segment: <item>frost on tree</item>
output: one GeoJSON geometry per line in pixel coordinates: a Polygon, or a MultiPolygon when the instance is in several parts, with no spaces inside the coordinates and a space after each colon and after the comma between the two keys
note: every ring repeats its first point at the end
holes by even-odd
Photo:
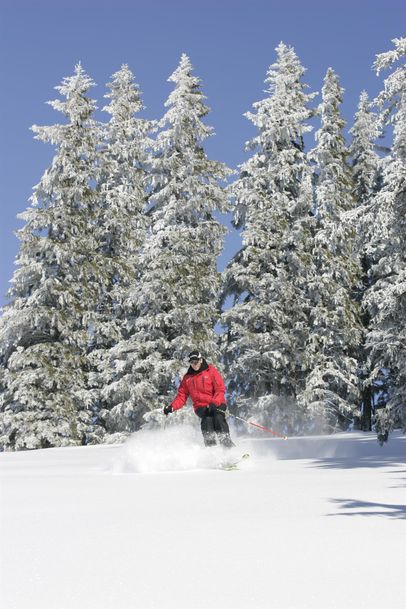
{"type": "Polygon", "coordinates": [[[355,223],[351,215],[355,207],[351,170],[347,162],[348,152],[342,131],[345,125],[340,113],[343,91],[333,70],[328,68],[322,91],[322,102],[318,110],[322,125],[316,134],[316,146],[309,156],[315,162],[315,209],[316,227],[312,254],[316,273],[313,281],[309,282],[310,310],[310,332],[307,349],[310,369],[301,399],[307,404],[308,409],[330,429],[348,426],[357,410],[359,402],[358,361],[362,332],[358,305],[353,296],[360,279],[360,269],[355,243],[355,223]]]}
{"type": "Polygon", "coordinates": [[[282,43],[277,48],[277,61],[269,68],[265,82],[268,86],[266,98],[254,104],[254,112],[245,114],[257,129],[257,134],[246,146],[254,154],[240,167],[240,174],[231,191],[234,201],[235,226],[242,228],[243,249],[232,260],[225,272],[225,296],[231,297],[233,306],[222,315],[222,322],[225,328],[225,357],[228,369],[227,379],[232,401],[238,407],[285,432],[292,433],[301,429],[306,416],[305,409],[297,404],[297,395],[303,387],[308,367],[305,346],[308,340],[308,306],[307,285],[312,273],[311,243],[313,222],[312,213],[312,190],[309,165],[304,150],[304,135],[311,130],[308,121],[313,113],[308,106],[315,94],[308,94],[301,78],[305,71],[293,49],[282,43]]]}
{"type": "Polygon", "coordinates": [[[214,328],[218,318],[218,302],[220,287],[220,276],[216,267],[217,258],[222,249],[225,229],[214,216],[218,212],[225,212],[228,208],[227,196],[220,183],[230,172],[223,164],[208,158],[202,144],[214,131],[201,120],[210,112],[204,102],[205,98],[200,88],[200,79],[193,75],[191,62],[186,55],[182,55],[179,66],[168,80],[175,86],[165,105],[169,109],[159,123],[160,130],[153,147],[151,192],[149,213],[151,225],[143,252],[142,261],[143,272],[139,287],[134,295],[138,315],[135,325],[135,333],[128,344],[131,351],[126,382],[131,383],[134,401],[140,415],[167,404],[174,392],[174,384],[180,373],[185,371],[185,357],[194,348],[198,348],[214,363],[219,359],[218,341],[214,328]]]}
{"type": "MultiPolygon", "coordinates": [[[[358,303],[362,298],[364,293],[371,285],[370,270],[373,262],[367,251],[373,238],[375,219],[373,204],[374,195],[379,191],[381,178],[381,166],[376,148],[376,141],[381,135],[381,123],[379,115],[375,113],[366,91],[363,91],[360,96],[358,108],[355,117],[353,126],[349,131],[352,137],[349,153],[351,159],[353,186],[352,193],[356,206],[354,216],[357,236],[355,241],[362,270],[362,278],[360,288],[357,295],[358,303]]],[[[369,373],[365,345],[370,320],[367,308],[361,307],[361,318],[363,326],[362,344],[360,349],[359,372],[362,393],[361,406],[361,428],[366,431],[370,431],[372,427],[372,416],[373,404],[381,390],[380,386],[369,382],[369,373]]]]}
{"type": "Polygon", "coordinates": [[[93,310],[99,299],[103,280],[103,264],[98,250],[97,231],[97,201],[92,186],[97,178],[95,166],[97,142],[97,128],[91,116],[96,106],[86,93],[94,84],[78,64],[73,77],[65,78],[57,89],[62,98],[48,103],[66,117],[67,123],[44,127],[33,126],[37,139],[56,145],[56,153],[51,164],[34,190],[29,208],[19,216],[26,223],[18,233],[21,244],[9,294],[11,302],[6,308],[0,324],[1,364],[1,381],[0,442],[4,449],[18,449],[80,444],[95,441],[101,432],[93,423],[91,410],[87,404],[86,378],[88,365],[86,356],[93,310]]]}
{"type": "Polygon", "coordinates": [[[107,283],[98,307],[93,337],[91,358],[93,371],[91,375],[92,395],[98,419],[107,430],[106,441],[121,440],[124,434],[134,430],[139,422],[139,401],[132,371],[132,350],[130,338],[134,335],[137,312],[137,296],[140,288],[141,252],[146,234],[148,220],[146,214],[147,198],[148,155],[147,148],[150,144],[148,135],[152,127],[152,123],[136,116],[143,108],[139,88],[129,67],[124,65],[112,77],[106,97],[110,102],[104,109],[111,117],[109,123],[104,126],[100,158],[100,174],[97,190],[100,207],[100,239],[102,250],[106,259],[107,283]]]}
{"type": "Polygon", "coordinates": [[[349,153],[352,163],[353,185],[353,195],[358,205],[367,205],[370,201],[371,196],[376,192],[379,181],[379,157],[376,151],[376,141],[380,136],[381,132],[379,116],[374,113],[370,100],[366,91],[362,91],[354,121],[354,125],[349,131],[352,137],[349,153]]]}
{"type": "Polygon", "coordinates": [[[406,221],[406,67],[404,61],[406,53],[406,38],[393,39],[394,48],[377,56],[374,66],[378,74],[385,70],[391,70],[384,82],[384,88],[375,101],[381,112],[383,123],[393,127],[393,143],[389,156],[383,161],[382,180],[382,187],[373,200],[372,206],[375,216],[373,239],[367,252],[374,262],[370,271],[371,285],[364,298],[364,303],[371,318],[367,344],[371,372],[369,381],[373,383],[383,373],[389,381],[389,398],[385,408],[378,411],[376,425],[379,441],[385,441],[391,429],[396,426],[406,430],[406,221]]]}

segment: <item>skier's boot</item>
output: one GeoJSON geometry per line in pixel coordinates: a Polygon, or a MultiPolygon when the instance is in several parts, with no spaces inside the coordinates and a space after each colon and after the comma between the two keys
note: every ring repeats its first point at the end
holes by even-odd
{"type": "Polygon", "coordinates": [[[218,435],[219,443],[225,448],[232,448],[236,446],[233,442],[229,434],[230,433],[219,433],[218,435]]]}
{"type": "Polygon", "coordinates": [[[214,432],[210,432],[204,431],[203,433],[203,437],[204,443],[206,447],[215,446],[217,443],[216,439],[216,435],[214,432]]]}

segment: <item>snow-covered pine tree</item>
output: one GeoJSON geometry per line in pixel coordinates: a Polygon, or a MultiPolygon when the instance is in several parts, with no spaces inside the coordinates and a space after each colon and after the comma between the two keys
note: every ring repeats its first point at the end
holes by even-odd
{"type": "Polygon", "coordinates": [[[347,427],[359,405],[358,359],[362,333],[359,306],[353,296],[361,276],[359,260],[355,246],[355,224],[350,215],[354,208],[352,173],[347,161],[348,153],[343,134],[345,123],[339,110],[344,96],[337,76],[330,67],[326,74],[322,90],[322,101],[318,110],[321,120],[321,127],[316,134],[316,146],[308,155],[314,161],[316,177],[315,197],[316,231],[314,241],[313,256],[316,272],[315,278],[309,285],[312,304],[310,314],[310,335],[307,348],[311,364],[311,371],[306,380],[306,386],[301,398],[315,416],[319,415],[329,428],[339,426],[347,427]]]}
{"type": "MultiPolygon", "coordinates": [[[[352,163],[353,185],[353,196],[356,204],[357,248],[362,270],[362,284],[358,300],[362,299],[364,293],[370,286],[370,276],[371,260],[365,251],[371,242],[375,220],[372,205],[373,197],[379,189],[380,179],[380,166],[379,157],[376,151],[376,142],[381,133],[379,117],[373,110],[367,92],[363,91],[360,96],[358,107],[355,117],[353,126],[349,131],[352,137],[349,153],[352,163]]],[[[366,358],[365,341],[369,325],[369,315],[367,310],[362,309],[361,314],[364,329],[363,336],[363,345],[360,351],[360,375],[362,396],[361,415],[361,428],[366,431],[370,431],[372,427],[372,412],[376,389],[367,381],[369,374],[366,358]]]]}
{"type": "Polygon", "coordinates": [[[380,137],[381,131],[379,117],[373,110],[367,91],[362,91],[359,100],[358,108],[355,117],[353,126],[349,131],[352,137],[351,144],[349,148],[349,156],[352,162],[353,196],[357,204],[367,206],[370,201],[372,195],[375,194],[378,187],[379,175],[379,157],[376,151],[376,140],[380,137]]]}
{"type": "Polygon", "coordinates": [[[288,433],[300,432],[306,415],[298,406],[296,397],[303,388],[308,367],[305,346],[308,340],[308,306],[307,285],[312,272],[311,246],[312,242],[312,191],[309,164],[305,155],[303,136],[312,129],[308,122],[314,112],[307,106],[316,94],[307,93],[302,78],[305,71],[293,49],[281,42],[276,49],[277,61],[269,67],[266,80],[268,97],[254,104],[255,113],[248,112],[246,116],[256,126],[258,133],[246,146],[255,152],[240,168],[240,174],[231,191],[235,206],[235,225],[242,228],[243,247],[230,263],[224,274],[225,288],[223,297],[232,297],[233,306],[222,315],[222,322],[225,328],[225,358],[228,369],[227,380],[232,402],[247,413],[288,433]]]}
{"type": "Polygon", "coordinates": [[[104,266],[100,257],[97,235],[97,202],[93,186],[97,177],[96,164],[98,130],[92,118],[96,103],[87,97],[87,91],[95,84],[78,64],[72,77],[65,78],[57,89],[64,99],[49,102],[52,107],[65,115],[67,123],[45,127],[33,126],[36,139],[56,145],[56,153],[51,164],[34,190],[29,208],[18,216],[26,222],[18,234],[21,244],[9,294],[11,300],[0,321],[1,366],[2,384],[5,389],[0,398],[0,444],[5,449],[19,449],[80,444],[90,442],[100,433],[87,406],[86,380],[87,364],[86,353],[89,341],[89,326],[104,282],[104,266]]]}
{"type": "Polygon", "coordinates": [[[131,353],[131,369],[125,379],[131,395],[131,399],[140,416],[167,403],[174,390],[174,383],[185,365],[186,355],[194,348],[199,348],[210,361],[218,362],[220,356],[217,337],[214,327],[218,319],[218,302],[221,285],[221,277],[216,268],[217,258],[222,249],[225,229],[215,217],[216,212],[225,212],[228,208],[227,194],[220,184],[230,173],[224,164],[208,159],[202,144],[214,131],[201,120],[209,113],[201,88],[200,79],[193,75],[190,59],[183,53],[178,67],[168,80],[174,84],[174,89],[165,104],[168,110],[160,122],[160,131],[155,142],[152,164],[152,190],[150,199],[152,226],[143,251],[143,276],[136,295],[138,318],[136,322],[136,333],[132,338],[138,348],[131,353]]]}
{"type": "Polygon", "coordinates": [[[108,283],[101,301],[95,326],[91,357],[95,370],[92,375],[93,391],[98,416],[106,428],[107,434],[105,441],[118,440],[125,434],[133,430],[138,415],[136,411],[137,401],[131,400],[131,387],[127,375],[131,369],[131,350],[129,338],[135,333],[136,307],[141,269],[141,250],[145,239],[147,227],[147,168],[148,158],[147,147],[151,144],[148,135],[153,123],[136,116],[143,108],[140,91],[133,74],[126,64],[113,75],[107,86],[110,91],[104,96],[111,101],[103,109],[112,116],[104,131],[104,140],[100,155],[100,176],[98,186],[98,195],[102,211],[101,221],[101,243],[105,257],[110,261],[108,283]]]}
{"type": "Polygon", "coordinates": [[[373,205],[375,220],[373,240],[367,252],[374,261],[370,272],[371,286],[365,295],[364,302],[371,317],[370,330],[367,340],[371,370],[370,383],[383,373],[389,378],[389,399],[385,408],[378,412],[376,423],[378,438],[381,442],[386,440],[390,431],[397,425],[406,430],[406,188],[406,68],[404,61],[406,53],[406,38],[393,39],[394,49],[377,55],[374,66],[378,75],[389,68],[391,72],[384,82],[384,88],[375,100],[382,113],[384,124],[393,126],[393,143],[389,157],[383,161],[382,187],[374,198],[373,205]]]}

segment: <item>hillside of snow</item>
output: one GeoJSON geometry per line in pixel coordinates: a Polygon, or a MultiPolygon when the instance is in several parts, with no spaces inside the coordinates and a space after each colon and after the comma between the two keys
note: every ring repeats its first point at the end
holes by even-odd
{"type": "Polygon", "coordinates": [[[125,445],[66,448],[0,454],[1,540],[0,606],[4,609],[363,609],[404,609],[406,605],[405,567],[406,547],[406,437],[394,434],[387,445],[380,447],[373,434],[356,433],[282,440],[269,438],[239,439],[234,455],[251,452],[251,459],[241,464],[239,471],[224,471],[215,468],[225,457],[216,449],[203,449],[198,431],[186,427],[157,432],[148,431],[136,433],[125,445]]]}

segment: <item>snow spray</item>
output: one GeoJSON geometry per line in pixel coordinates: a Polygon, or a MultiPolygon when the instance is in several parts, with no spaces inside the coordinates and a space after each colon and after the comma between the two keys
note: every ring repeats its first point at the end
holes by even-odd
{"type": "Polygon", "coordinates": [[[172,425],[165,429],[145,430],[143,429],[133,434],[122,447],[120,455],[115,463],[114,472],[119,473],[142,473],[186,471],[201,469],[214,469],[226,456],[240,456],[240,449],[226,449],[220,446],[216,446],[208,448],[203,445],[200,430],[189,425],[172,425]]]}

